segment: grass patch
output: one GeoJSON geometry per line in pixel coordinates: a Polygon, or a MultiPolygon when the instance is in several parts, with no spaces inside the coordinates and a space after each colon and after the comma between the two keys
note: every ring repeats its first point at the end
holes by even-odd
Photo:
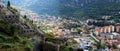
{"type": "Polygon", "coordinates": [[[18,10],[10,6],[8,8],[12,13],[17,14],[18,12],[18,10]]]}
{"type": "Polygon", "coordinates": [[[27,37],[21,36],[15,35],[17,36],[9,36],[1,32],[0,33],[0,51],[2,49],[4,51],[10,50],[15,51],[22,51],[20,50],[24,51],[28,51],[26,50],[31,51],[32,51],[32,47],[33,48],[31,43],[28,39],[27,37]]]}
{"type": "Polygon", "coordinates": [[[4,15],[6,15],[6,10],[2,10],[1,13],[4,15]]]}

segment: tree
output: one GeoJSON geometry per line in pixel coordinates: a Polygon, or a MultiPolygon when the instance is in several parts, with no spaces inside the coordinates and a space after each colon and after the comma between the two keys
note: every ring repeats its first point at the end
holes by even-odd
{"type": "Polygon", "coordinates": [[[25,14],[23,18],[26,19],[27,19],[27,16],[25,14]]]}
{"type": "Polygon", "coordinates": [[[84,50],[80,48],[80,49],[77,50],[79,51],[84,51],[84,50]]]}
{"type": "Polygon", "coordinates": [[[62,46],[61,44],[60,49],[60,51],[71,51],[69,50],[71,49],[66,46],[62,46]]]}
{"type": "Polygon", "coordinates": [[[55,38],[55,35],[51,32],[47,32],[46,35],[52,38],[55,38]]]}
{"type": "Polygon", "coordinates": [[[10,3],[10,1],[8,1],[7,6],[8,8],[11,4],[10,3]]]}
{"type": "Polygon", "coordinates": [[[115,44],[112,44],[112,48],[114,49],[118,49],[117,48],[115,44]]]}

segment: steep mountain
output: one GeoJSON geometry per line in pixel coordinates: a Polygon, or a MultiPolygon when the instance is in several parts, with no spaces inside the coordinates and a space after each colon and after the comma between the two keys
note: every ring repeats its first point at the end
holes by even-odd
{"type": "Polygon", "coordinates": [[[101,18],[101,16],[107,15],[108,16],[116,17],[120,17],[120,6],[119,8],[120,4],[120,0],[68,0],[70,1],[66,0],[59,0],[62,2],[59,2],[63,4],[61,4],[60,15],[64,15],[67,16],[68,19],[77,18],[73,20],[78,20],[82,18],[84,19],[85,17],[85,19],[88,18],[92,18],[96,19],[101,18]]]}
{"type": "Polygon", "coordinates": [[[26,8],[34,11],[39,14],[47,14],[54,15],[52,14],[56,15],[60,12],[58,11],[59,7],[59,1],[57,0],[33,0],[35,1],[31,0],[10,0],[13,5],[20,7],[26,8]]]}
{"type": "Polygon", "coordinates": [[[66,18],[66,16],[68,17],[72,16],[70,17],[75,17],[79,18],[83,17],[81,18],[85,17],[89,18],[93,17],[91,18],[100,17],[103,15],[106,15],[117,16],[115,15],[119,16],[120,8],[119,9],[120,3],[119,5],[120,0],[33,0],[35,1],[31,0],[10,0],[13,5],[21,7],[27,8],[36,12],[39,14],[43,14],[58,15],[64,15],[66,18]]]}
{"type": "Polygon", "coordinates": [[[30,7],[29,5],[28,8],[35,11],[39,14],[44,14],[57,15],[59,14],[59,1],[57,0],[39,0],[41,1],[38,0],[34,5],[33,3],[30,7]]]}

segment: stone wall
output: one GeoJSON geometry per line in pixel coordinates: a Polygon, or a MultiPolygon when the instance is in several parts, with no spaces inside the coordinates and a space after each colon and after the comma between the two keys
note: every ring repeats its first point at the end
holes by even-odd
{"type": "Polygon", "coordinates": [[[20,22],[20,18],[19,15],[0,15],[0,19],[6,22],[13,23],[19,23],[20,22]]]}
{"type": "Polygon", "coordinates": [[[59,51],[59,45],[54,44],[49,42],[45,42],[43,45],[43,51],[59,51]]]}

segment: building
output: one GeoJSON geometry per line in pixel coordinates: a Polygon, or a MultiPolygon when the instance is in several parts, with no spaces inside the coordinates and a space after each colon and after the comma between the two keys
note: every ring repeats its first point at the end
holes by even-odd
{"type": "MultiPolygon", "coordinates": [[[[115,31],[115,26],[111,25],[107,26],[99,27],[95,27],[95,32],[96,34],[103,33],[110,33],[115,32],[115,31]]],[[[116,27],[118,30],[116,31],[120,31],[119,30],[118,28],[119,27],[116,27]]]]}
{"type": "Polygon", "coordinates": [[[112,16],[102,16],[102,19],[108,19],[112,16]]]}
{"type": "Polygon", "coordinates": [[[116,32],[120,33],[120,26],[116,26],[116,32]]]}

